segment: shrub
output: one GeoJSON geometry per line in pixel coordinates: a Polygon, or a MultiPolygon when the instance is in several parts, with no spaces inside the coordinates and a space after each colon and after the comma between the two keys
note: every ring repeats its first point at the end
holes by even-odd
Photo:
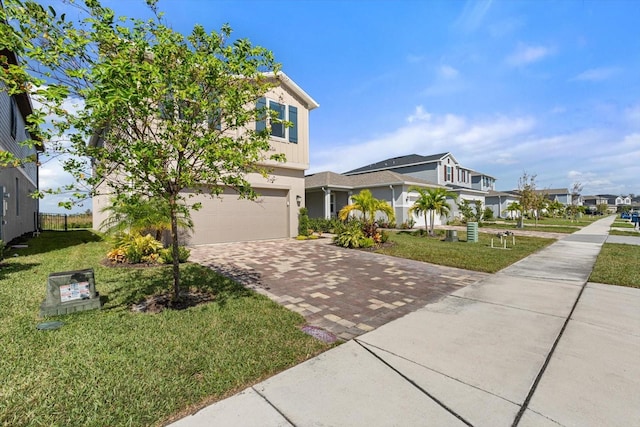
{"type": "Polygon", "coordinates": [[[371,237],[363,237],[363,238],[359,240],[358,244],[360,248],[370,248],[374,246],[375,244],[374,239],[371,237]]]}
{"type": "Polygon", "coordinates": [[[362,230],[360,222],[355,221],[351,221],[346,227],[346,228],[334,237],[334,242],[339,246],[350,248],[356,248],[360,247],[360,243],[365,237],[364,233],[362,230]]]}
{"type": "MultiPolygon", "coordinates": [[[[159,252],[160,262],[167,264],[173,264],[173,255],[172,248],[170,247],[165,249],[161,249],[159,252]]],[[[184,246],[179,246],[178,251],[179,249],[179,262],[182,263],[186,262],[190,256],[190,250],[184,246]]]]}
{"type": "Polygon", "coordinates": [[[483,218],[488,221],[490,221],[494,219],[494,214],[492,209],[488,207],[485,207],[483,214],[483,218]]]}
{"type": "Polygon", "coordinates": [[[378,221],[378,224],[380,228],[387,228],[392,229],[396,228],[397,225],[395,221],[388,221],[381,220],[383,221],[378,221]]]}
{"type": "Polygon", "coordinates": [[[388,241],[389,237],[389,233],[383,230],[380,233],[380,243],[385,243],[388,241]]]}
{"type": "Polygon", "coordinates": [[[126,262],[132,264],[143,263],[154,263],[158,262],[159,258],[158,252],[163,248],[162,244],[149,234],[143,236],[137,233],[117,233],[114,238],[114,249],[106,255],[112,262],[121,263],[126,262]]]}
{"type": "Polygon", "coordinates": [[[311,234],[309,231],[310,229],[310,223],[308,215],[308,210],[302,206],[299,210],[298,219],[298,235],[307,236],[311,234]]]}
{"type": "Polygon", "coordinates": [[[4,241],[0,240],[0,260],[1,262],[4,258],[4,256],[6,248],[6,244],[4,241]]]}
{"type": "Polygon", "coordinates": [[[338,230],[342,224],[339,220],[334,218],[330,219],[320,218],[309,218],[309,228],[315,232],[324,233],[333,232],[335,233],[337,228],[338,230]]]}

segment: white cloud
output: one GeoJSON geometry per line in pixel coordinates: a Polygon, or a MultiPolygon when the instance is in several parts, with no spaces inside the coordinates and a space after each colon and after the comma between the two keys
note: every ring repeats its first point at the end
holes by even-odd
{"type": "Polygon", "coordinates": [[[454,27],[463,31],[468,32],[474,31],[480,27],[486,15],[491,7],[493,0],[467,0],[463,9],[463,10],[454,23],[454,27]]]}
{"type": "Polygon", "coordinates": [[[532,46],[520,43],[517,47],[515,51],[505,59],[508,65],[519,67],[517,66],[523,66],[540,61],[553,53],[553,49],[543,46],[532,46]]]}
{"type": "Polygon", "coordinates": [[[606,80],[611,78],[618,74],[620,70],[619,68],[611,67],[604,67],[600,68],[595,68],[587,70],[577,75],[573,80],[594,82],[606,80]]]}
{"type": "Polygon", "coordinates": [[[410,115],[407,119],[408,122],[411,123],[418,121],[429,121],[431,118],[431,114],[425,111],[424,110],[423,106],[420,105],[415,108],[415,110],[414,114],[410,115]]]}
{"type": "Polygon", "coordinates": [[[628,108],[623,112],[627,121],[631,123],[633,125],[640,126],[640,104],[628,108]]]}
{"type": "Polygon", "coordinates": [[[531,116],[498,115],[476,118],[453,114],[431,114],[422,106],[417,106],[404,122],[390,125],[390,132],[323,150],[314,150],[312,145],[310,173],[328,170],[339,173],[389,158],[412,154],[428,155],[443,152],[451,152],[464,166],[497,177],[497,188],[506,190],[516,188],[518,179],[525,170],[532,174],[537,174],[538,188],[569,188],[573,182],[580,181],[584,186],[583,194],[612,193],[640,193],[637,174],[637,166],[640,162],[640,132],[625,132],[615,128],[589,128],[563,133],[547,131],[544,123],[531,116]]]}
{"type": "Polygon", "coordinates": [[[459,75],[459,71],[451,66],[449,65],[442,65],[439,70],[439,74],[442,78],[447,79],[454,79],[458,77],[459,75]]]}
{"type": "Polygon", "coordinates": [[[455,154],[462,152],[470,156],[475,155],[493,157],[490,153],[511,139],[532,129],[536,121],[528,117],[510,117],[502,116],[471,123],[467,118],[453,114],[435,115],[428,112],[421,106],[417,106],[412,114],[407,117],[406,123],[391,132],[339,148],[340,156],[336,158],[336,148],[317,153],[313,162],[313,171],[331,170],[337,172],[341,172],[390,157],[415,153],[424,155],[450,151],[455,154]]]}

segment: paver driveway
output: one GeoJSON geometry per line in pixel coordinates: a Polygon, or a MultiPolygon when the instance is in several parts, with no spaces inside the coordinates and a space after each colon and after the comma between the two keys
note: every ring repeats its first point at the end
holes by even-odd
{"type": "Polygon", "coordinates": [[[287,239],[278,240],[207,245],[193,248],[190,259],[230,277],[304,316],[309,324],[328,330],[340,338],[347,340],[369,331],[443,297],[460,288],[485,278],[488,274],[391,257],[364,251],[346,249],[332,245],[330,239],[303,241],[287,239]]]}

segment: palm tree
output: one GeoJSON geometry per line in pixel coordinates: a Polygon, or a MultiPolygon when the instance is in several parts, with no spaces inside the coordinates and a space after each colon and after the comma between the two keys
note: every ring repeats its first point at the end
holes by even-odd
{"type": "Polygon", "coordinates": [[[361,212],[362,216],[362,220],[365,224],[375,222],[375,216],[377,212],[382,212],[388,217],[389,221],[394,221],[395,217],[393,208],[388,202],[374,198],[370,190],[365,189],[358,194],[352,197],[352,203],[342,208],[339,213],[339,219],[345,221],[353,210],[361,212]]]}
{"type": "Polygon", "coordinates": [[[511,217],[514,218],[514,214],[519,212],[521,214],[519,215],[515,215],[517,219],[517,227],[519,228],[523,228],[524,224],[523,220],[524,218],[522,205],[517,201],[514,201],[508,205],[506,210],[511,213],[511,217]]]}
{"type": "MultiPolygon", "coordinates": [[[[109,216],[101,223],[100,228],[108,234],[115,234],[123,232],[136,233],[148,232],[153,234],[156,240],[161,241],[165,231],[170,230],[170,220],[169,207],[165,200],[161,198],[148,198],[135,195],[133,196],[124,196],[116,197],[111,200],[111,205],[106,207],[101,210],[103,212],[109,212],[109,216]]],[[[178,220],[179,226],[183,228],[189,229],[193,228],[192,222],[183,214],[178,220]]]]}
{"type": "Polygon", "coordinates": [[[430,227],[429,234],[434,235],[434,228],[435,216],[436,214],[440,216],[449,214],[451,207],[447,202],[447,198],[457,199],[457,195],[449,191],[445,188],[434,188],[428,189],[417,187],[410,187],[408,191],[415,191],[420,195],[409,210],[410,214],[416,213],[418,215],[423,214],[425,219],[425,231],[429,223],[427,220],[427,212],[430,216],[430,227]]]}

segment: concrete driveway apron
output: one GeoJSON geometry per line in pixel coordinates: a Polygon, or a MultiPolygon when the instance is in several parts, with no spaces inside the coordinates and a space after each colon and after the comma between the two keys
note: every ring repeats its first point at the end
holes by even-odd
{"type": "Polygon", "coordinates": [[[309,324],[326,330],[346,341],[423,307],[461,288],[485,278],[488,274],[441,266],[386,256],[365,251],[345,249],[332,245],[330,239],[321,239],[309,241],[281,240],[219,244],[199,246],[192,249],[191,260],[213,269],[269,297],[280,304],[303,315],[309,324]]]}

